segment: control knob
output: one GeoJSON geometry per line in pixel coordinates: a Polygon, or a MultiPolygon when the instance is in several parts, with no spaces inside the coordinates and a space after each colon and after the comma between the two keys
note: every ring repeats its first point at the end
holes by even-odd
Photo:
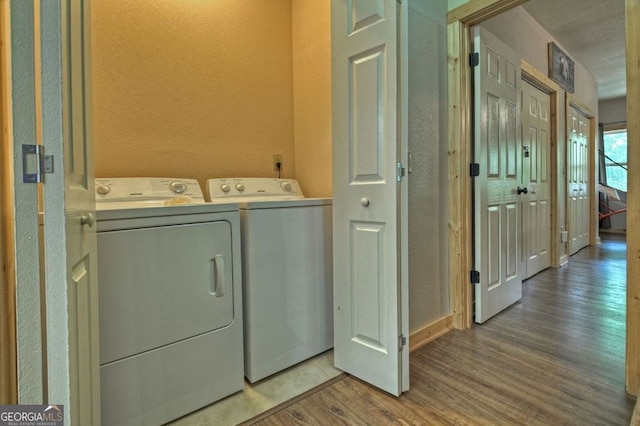
{"type": "Polygon", "coordinates": [[[235,186],[236,189],[241,192],[245,190],[245,185],[241,183],[237,183],[235,186]]]}
{"type": "Polygon", "coordinates": [[[281,188],[286,191],[289,192],[292,190],[292,187],[290,182],[286,181],[281,183],[281,188]]]}
{"type": "Polygon", "coordinates": [[[226,184],[222,184],[221,183],[220,188],[222,191],[222,192],[227,193],[231,190],[230,185],[226,184]]]}
{"type": "Polygon", "coordinates": [[[103,184],[97,184],[96,187],[96,192],[99,194],[104,195],[108,194],[111,190],[111,187],[107,185],[103,184]]]}
{"type": "Polygon", "coordinates": [[[181,194],[185,192],[187,188],[187,186],[184,182],[178,181],[172,181],[169,186],[171,191],[178,194],[181,194]]]}

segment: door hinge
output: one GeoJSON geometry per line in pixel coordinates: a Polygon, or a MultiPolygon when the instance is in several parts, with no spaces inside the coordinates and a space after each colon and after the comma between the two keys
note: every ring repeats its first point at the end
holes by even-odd
{"type": "Polygon", "coordinates": [[[33,144],[22,144],[23,183],[39,183],[44,182],[44,173],[54,173],[54,164],[52,155],[44,155],[44,146],[33,144]]]}
{"type": "Polygon", "coordinates": [[[475,52],[477,53],[470,53],[469,56],[469,66],[472,67],[479,65],[479,53],[475,52]]]}
{"type": "Polygon", "coordinates": [[[402,179],[405,175],[405,169],[401,162],[397,163],[397,181],[401,183],[402,179]]]}
{"type": "Polygon", "coordinates": [[[479,163],[470,163],[470,176],[472,177],[476,177],[480,175],[480,167],[479,163]]]}
{"type": "Polygon", "coordinates": [[[476,284],[480,283],[480,275],[479,271],[475,270],[471,270],[473,271],[470,271],[470,280],[472,284],[476,284]]]}
{"type": "Polygon", "coordinates": [[[406,346],[406,337],[402,334],[399,335],[398,343],[399,347],[399,351],[403,351],[403,347],[406,346]]]}

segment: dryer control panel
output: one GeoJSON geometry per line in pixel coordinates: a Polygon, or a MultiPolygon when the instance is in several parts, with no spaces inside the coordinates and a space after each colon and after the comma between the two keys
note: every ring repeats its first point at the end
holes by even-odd
{"type": "Polygon", "coordinates": [[[120,204],[127,203],[138,205],[142,203],[151,204],[155,202],[161,205],[186,204],[201,204],[205,202],[203,193],[197,180],[180,178],[153,178],[135,177],[133,178],[101,178],[95,180],[96,204],[103,207],[107,204],[116,203],[120,204]]]}
{"type": "Polygon", "coordinates": [[[246,199],[261,198],[296,199],[305,198],[297,181],[293,179],[267,178],[216,178],[207,180],[207,193],[211,201],[219,201],[226,198],[234,199],[230,201],[235,201],[239,198],[246,199]]]}

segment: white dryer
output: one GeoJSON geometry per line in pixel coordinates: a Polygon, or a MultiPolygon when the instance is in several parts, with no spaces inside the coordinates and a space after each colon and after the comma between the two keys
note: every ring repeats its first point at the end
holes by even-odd
{"type": "Polygon", "coordinates": [[[244,388],[241,287],[240,217],[237,204],[206,204],[196,180],[151,178],[96,179],[97,197],[101,404],[102,425],[164,424],[244,388]]]}
{"type": "Polygon", "coordinates": [[[250,382],[255,382],[333,347],[333,279],[332,256],[332,198],[305,198],[297,182],[290,179],[252,178],[234,178],[230,179],[210,179],[207,183],[208,193],[212,202],[239,202],[240,206],[243,268],[245,375],[250,382]]]}

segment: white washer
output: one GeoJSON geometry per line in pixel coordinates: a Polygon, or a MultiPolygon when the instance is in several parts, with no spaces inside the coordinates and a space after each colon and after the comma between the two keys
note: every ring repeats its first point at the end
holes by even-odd
{"type": "Polygon", "coordinates": [[[240,219],[237,204],[206,204],[196,180],[151,178],[96,179],[99,299],[101,399],[102,425],[163,424],[243,389],[243,354],[241,284],[240,219]]]}
{"type": "Polygon", "coordinates": [[[243,268],[245,375],[250,382],[255,382],[333,347],[332,199],[328,198],[305,198],[296,180],[263,178],[236,178],[232,179],[210,179],[207,183],[208,193],[212,202],[240,202],[243,268]]]}

